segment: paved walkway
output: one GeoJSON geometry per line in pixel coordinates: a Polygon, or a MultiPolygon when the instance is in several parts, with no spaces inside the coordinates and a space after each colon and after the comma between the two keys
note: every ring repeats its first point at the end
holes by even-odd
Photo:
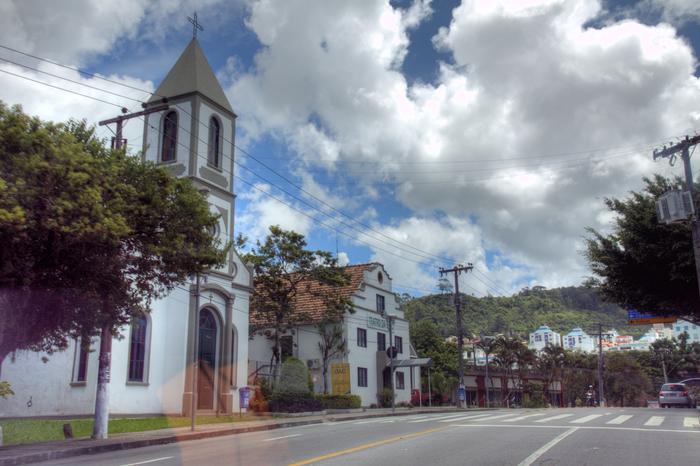
{"type": "Polygon", "coordinates": [[[394,415],[399,416],[412,414],[460,411],[452,406],[441,408],[416,408],[412,409],[398,408],[393,414],[390,409],[378,409],[361,412],[278,418],[247,422],[201,425],[193,433],[189,427],[166,429],[132,433],[116,434],[105,440],[77,439],[0,447],[0,466],[16,465],[89,454],[136,448],[213,437],[268,430],[334,421],[362,419],[394,415]]]}

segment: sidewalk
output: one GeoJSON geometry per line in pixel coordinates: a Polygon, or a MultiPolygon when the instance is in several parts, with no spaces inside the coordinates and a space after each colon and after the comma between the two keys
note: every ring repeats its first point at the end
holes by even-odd
{"type": "MultiPolygon", "coordinates": [[[[116,434],[105,440],[79,439],[28,444],[0,447],[0,466],[19,465],[55,459],[156,445],[228,435],[337,421],[345,421],[395,415],[397,416],[427,413],[458,412],[462,410],[454,407],[442,407],[440,408],[398,408],[392,413],[391,409],[375,409],[362,412],[305,416],[226,424],[214,424],[198,426],[193,433],[188,427],[120,434],[116,434]]],[[[476,411],[484,409],[472,409],[476,411]]]]}

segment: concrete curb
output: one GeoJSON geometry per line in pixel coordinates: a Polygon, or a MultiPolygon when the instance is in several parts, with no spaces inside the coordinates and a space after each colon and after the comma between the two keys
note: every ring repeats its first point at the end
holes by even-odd
{"type": "MultiPolygon", "coordinates": [[[[63,446],[55,444],[39,443],[33,446],[40,448],[43,444],[47,447],[44,451],[22,453],[18,452],[16,456],[0,458],[0,466],[13,466],[51,460],[62,459],[79,456],[146,447],[147,446],[162,445],[171,443],[262,431],[330,422],[347,421],[380,417],[401,416],[414,414],[445,413],[465,411],[457,408],[449,408],[442,410],[426,410],[416,409],[398,412],[366,413],[358,413],[354,416],[329,415],[321,419],[292,420],[254,426],[238,427],[206,431],[169,434],[140,439],[121,439],[117,438],[100,441],[96,441],[88,439],[72,441],[70,445],[63,446]],[[79,446],[81,442],[91,442],[91,445],[79,446]]],[[[12,449],[12,447],[0,448],[0,454],[5,450],[12,449]]],[[[469,412],[487,410],[485,409],[470,409],[469,412]]]]}

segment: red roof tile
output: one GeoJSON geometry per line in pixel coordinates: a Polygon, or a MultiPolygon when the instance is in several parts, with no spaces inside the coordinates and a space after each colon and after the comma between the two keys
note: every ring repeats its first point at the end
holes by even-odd
{"type": "MultiPolygon", "coordinates": [[[[326,305],[322,296],[332,291],[332,286],[310,279],[300,284],[294,303],[293,317],[304,323],[311,324],[320,322],[325,317],[326,305]]],[[[349,284],[340,288],[340,293],[343,298],[349,299],[360,287],[363,281],[365,271],[382,266],[378,263],[367,263],[347,266],[343,268],[349,277],[349,284]]],[[[272,325],[271,321],[268,316],[256,310],[256,300],[252,299],[250,308],[249,319],[251,326],[259,328],[272,325]]],[[[258,288],[256,284],[256,294],[258,288]]]]}

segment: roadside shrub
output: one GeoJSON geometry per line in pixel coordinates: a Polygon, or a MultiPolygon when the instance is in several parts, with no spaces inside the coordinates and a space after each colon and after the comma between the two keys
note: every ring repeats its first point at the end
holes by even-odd
{"type": "Polygon", "coordinates": [[[14,393],[11,388],[9,382],[4,381],[0,381],[0,398],[4,398],[3,399],[7,398],[7,396],[14,395],[14,393]]]}
{"type": "Polygon", "coordinates": [[[263,412],[268,412],[269,408],[267,400],[269,398],[265,396],[263,386],[254,389],[253,395],[250,401],[249,406],[250,410],[260,413],[263,412]]]}
{"type": "Polygon", "coordinates": [[[403,402],[400,402],[395,405],[396,407],[409,408],[413,408],[413,405],[409,402],[401,401],[403,402]]]}
{"type": "Polygon", "coordinates": [[[281,391],[275,391],[269,400],[269,407],[272,412],[281,412],[292,413],[316,411],[320,411],[324,409],[322,402],[319,398],[310,393],[297,393],[281,391]]]}
{"type": "Polygon", "coordinates": [[[266,378],[260,378],[258,383],[262,397],[266,400],[269,399],[272,394],[272,388],[270,383],[268,379],[266,378]]]}
{"type": "Polygon", "coordinates": [[[278,392],[286,394],[310,394],[308,372],[307,366],[300,360],[290,356],[282,365],[280,379],[274,391],[273,396],[278,392]]]}
{"type": "Polygon", "coordinates": [[[318,397],[325,409],[356,409],[361,407],[361,398],[356,395],[331,395],[325,394],[318,397]]]}
{"type": "Polygon", "coordinates": [[[524,395],[523,398],[523,408],[540,408],[547,407],[547,402],[545,398],[542,384],[534,383],[529,383],[524,385],[523,390],[524,395]]]}
{"type": "Polygon", "coordinates": [[[379,407],[386,408],[391,406],[394,395],[391,389],[385,388],[378,392],[377,396],[378,402],[379,407]]]}

